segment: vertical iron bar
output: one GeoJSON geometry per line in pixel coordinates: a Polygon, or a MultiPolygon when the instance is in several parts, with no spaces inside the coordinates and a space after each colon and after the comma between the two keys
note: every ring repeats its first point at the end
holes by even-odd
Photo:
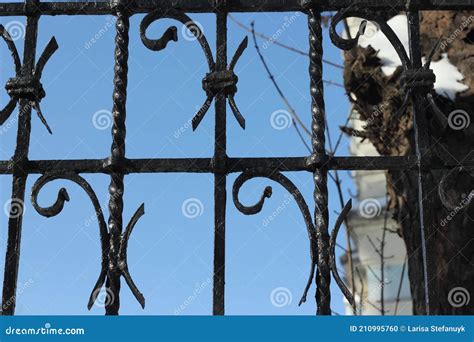
{"type": "MultiPolygon", "coordinates": [[[[323,74],[322,58],[323,56],[323,47],[321,19],[321,13],[311,4],[308,8],[308,19],[310,54],[310,68],[309,66],[311,101],[313,162],[317,159],[327,160],[325,144],[325,113],[324,90],[322,78],[323,74]]],[[[315,170],[313,175],[315,184],[314,198],[315,200],[315,225],[317,233],[318,257],[318,267],[316,279],[317,291],[316,289],[317,314],[322,315],[331,315],[330,303],[331,299],[330,288],[331,277],[329,263],[329,242],[328,223],[329,217],[328,206],[327,167],[324,166],[315,170]]]]}
{"type": "MultiPolygon", "coordinates": [[[[436,294],[430,289],[429,282],[435,271],[435,265],[432,265],[428,255],[434,252],[427,240],[431,238],[434,231],[434,225],[432,211],[433,206],[432,197],[430,194],[432,187],[430,179],[430,171],[425,168],[425,160],[430,160],[430,142],[424,102],[426,91],[415,86],[413,100],[415,142],[418,167],[418,192],[420,229],[420,233],[422,253],[425,305],[426,314],[429,315],[431,311],[430,307],[435,299],[436,294]]],[[[422,68],[422,55],[420,39],[420,24],[419,13],[417,9],[408,9],[407,15],[408,21],[410,58],[412,62],[412,67],[415,72],[422,68]]]]}
{"type": "Polygon", "coordinates": [[[110,198],[109,203],[109,212],[110,214],[108,224],[110,239],[109,261],[107,282],[106,286],[108,299],[106,309],[106,315],[118,315],[120,304],[120,284],[121,272],[119,262],[119,255],[120,243],[123,226],[122,218],[123,210],[124,180],[123,166],[125,161],[126,115],[127,84],[128,80],[129,35],[129,13],[127,12],[123,1],[119,1],[117,8],[115,48],[115,67],[112,116],[113,114],[112,141],[110,167],[112,171],[109,189],[110,198]]]}
{"type": "MultiPolygon", "coordinates": [[[[24,171],[26,169],[25,165],[28,160],[28,155],[30,142],[31,124],[31,115],[32,109],[28,99],[20,99],[19,104],[19,118],[15,152],[12,160],[14,169],[13,176],[11,204],[8,226],[8,237],[5,261],[3,293],[2,300],[2,315],[13,315],[15,311],[16,301],[16,292],[19,267],[21,236],[25,194],[25,188],[28,174],[24,171]]],[[[39,15],[27,16],[26,23],[26,29],[24,49],[23,64],[21,72],[21,77],[32,76],[35,65],[39,15]]],[[[25,0],[25,6],[35,6],[39,4],[39,0],[25,0]]]]}
{"type": "MultiPolygon", "coordinates": [[[[227,158],[226,149],[226,112],[227,100],[225,95],[222,91],[216,96],[215,103],[215,149],[213,161],[215,185],[214,190],[215,211],[214,222],[215,227],[214,246],[214,258],[213,315],[224,315],[225,311],[224,297],[225,291],[225,237],[226,199],[227,195],[226,184],[226,162],[227,158]]],[[[221,8],[217,10],[217,17],[216,58],[215,71],[223,71],[227,69],[227,12],[221,8]]]]}

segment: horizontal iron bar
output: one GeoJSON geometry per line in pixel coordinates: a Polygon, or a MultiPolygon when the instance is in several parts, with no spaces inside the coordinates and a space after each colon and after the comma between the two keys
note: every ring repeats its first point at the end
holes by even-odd
{"type": "MultiPolygon", "coordinates": [[[[415,156],[388,157],[384,156],[381,157],[333,157],[325,162],[320,161],[312,165],[307,165],[307,157],[273,158],[227,158],[227,173],[237,173],[248,169],[263,168],[282,172],[305,171],[311,172],[316,168],[326,167],[331,170],[400,170],[415,169],[417,165],[417,160],[415,156]]],[[[214,173],[212,158],[198,158],[168,159],[126,159],[122,164],[121,172],[128,173],[214,173]]],[[[83,173],[102,173],[107,174],[111,172],[107,165],[107,159],[97,159],[95,160],[54,160],[28,161],[23,168],[23,172],[30,174],[43,174],[49,171],[57,171],[83,173]]],[[[443,163],[437,162],[432,164],[431,169],[449,169],[462,166],[467,167],[474,167],[474,159],[461,163],[451,162],[443,163]]],[[[0,174],[13,174],[13,165],[11,161],[0,161],[0,174]]]]}
{"type": "MultiPolygon", "coordinates": [[[[0,16],[14,16],[34,14],[49,15],[101,15],[113,13],[116,3],[115,1],[81,1],[77,2],[50,2],[40,3],[38,7],[25,6],[23,2],[16,2],[0,3],[0,16]]],[[[206,0],[134,0],[134,4],[130,6],[131,13],[148,13],[160,7],[165,10],[172,8],[181,10],[190,13],[206,13],[215,11],[212,1],[206,0]]],[[[302,0],[235,0],[228,3],[227,7],[230,12],[273,12],[296,11],[302,10],[302,0]]],[[[319,0],[314,2],[323,11],[332,11],[342,9],[350,6],[378,10],[388,9],[405,10],[406,0],[319,0]]],[[[474,0],[420,0],[412,3],[412,7],[418,6],[421,10],[458,10],[474,8],[474,0]]]]}

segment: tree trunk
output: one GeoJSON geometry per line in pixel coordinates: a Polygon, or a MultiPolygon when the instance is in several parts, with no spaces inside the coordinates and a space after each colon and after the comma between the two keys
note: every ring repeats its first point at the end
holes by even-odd
{"type": "MultiPolygon", "coordinates": [[[[474,207],[470,200],[474,195],[474,170],[458,169],[451,170],[430,171],[433,188],[428,191],[434,197],[433,220],[435,224],[434,235],[430,240],[436,253],[428,256],[437,267],[436,274],[429,281],[429,286],[437,291],[437,301],[430,303],[431,314],[474,314],[474,298],[470,301],[470,295],[474,296],[474,207]]],[[[464,77],[462,81],[469,89],[457,95],[454,101],[444,96],[436,96],[435,101],[444,114],[449,124],[444,131],[432,112],[427,109],[432,155],[440,161],[459,162],[474,158],[474,115],[472,111],[474,107],[474,12],[433,11],[422,13],[421,30],[423,54],[427,56],[439,37],[444,37],[432,61],[439,61],[445,52],[451,63],[457,67],[464,77]],[[460,112],[471,124],[464,122],[464,129],[452,129],[453,121],[460,112]]],[[[343,127],[344,132],[370,140],[381,155],[403,156],[415,153],[412,110],[408,109],[399,120],[393,121],[392,116],[401,105],[402,99],[400,79],[401,66],[390,76],[385,76],[381,69],[381,63],[376,51],[370,47],[366,48],[358,47],[346,53],[345,85],[356,110],[365,124],[363,132],[343,127]]],[[[390,197],[389,208],[394,210],[396,219],[400,224],[399,233],[405,241],[409,258],[408,267],[414,314],[421,314],[425,312],[424,286],[418,209],[418,180],[416,171],[387,172],[387,184],[390,197]]]]}

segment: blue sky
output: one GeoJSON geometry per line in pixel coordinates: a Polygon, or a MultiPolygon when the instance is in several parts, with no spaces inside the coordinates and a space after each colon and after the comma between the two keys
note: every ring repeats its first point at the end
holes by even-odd
{"type": "MultiPolygon", "coordinates": [[[[124,223],[128,222],[141,203],[145,203],[146,214],[137,224],[129,244],[128,256],[131,275],[146,299],[146,307],[143,311],[123,282],[120,314],[140,315],[207,314],[212,313],[213,176],[186,174],[142,174],[126,176],[124,223]],[[191,200],[199,206],[198,215],[183,214],[183,206],[191,200]]],[[[108,114],[112,107],[114,31],[113,18],[109,16],[41,17],[39,35],[38,56],[51,37],[55,36],[60,47],[46,66],[42,79],[47,95],[40,105],[54,133],[50,136],[34,113],[29,159],[83,159],[103,158],[109,155],[111,138],[108,114]]],[[[305,285],[309,264],[308,242],[303,219],[296,205],[279,185],[266,180],[252,180],[242,189],[241,198],[245,204],[254,204],[266,185],[273,185],[274,194],[259,215],[245,216],[238,212],[229,196],[227,208],[227,261],[226,314],[305,315],[315,313],[314,284],[307,303],[298,308],[299,298],[305,285]],[[273,305],[270,296],[281,288],[285,288],[286,305],[273,305]],[[285,207],[270,224],[264,223],[280,206],[285,207]]],[[[190,157],[212,157],[214,110],[210,110],[195,133],[188,122],[206,97],[200,83],[208,70],[198,42],[182,39],[186,34],[177,23],[180,42],[169,44],[166,50],[157,53],[146,49],[139,38],[139,25],[143,15],[136,15],[131,19],[127,130],[127,158],[190,157]]],[[[66,186],[71,198],[60,215],[49,219],[40,216],[31,205],[27,196],[22,241],[17,314],[88,314],[86,303],[100,270],[100,249],[98,228],[92,205],[82,189],[69,181],[56,181],[47,185],[40,194],[39,203],[44,206],[52,204],[60,187],[66,186]]],[[[228,154],[232,157],[306,156],[307,152],[293,128],[275,129],[271,123],[272,114],[286,109],[271,84],[251,43],[235,68],[239,81],[236,101],[247,123],[246,131],[241,129],[229,110],[228,129],[228,154]]],[[[258,40],[262,50],[287,97],[308,127],[310,122],[308,59],[267,42],[258,40]]],[[[345,122],[349,106],[343,88],[328,85],[326,89],[327,116],[333,140],[339,136],[338,127],[345,122]]],[[[255,19],[257,30],[272,36],[294,13],[259,14],[235,14],[234,17],[247,24],[255,19]]],[[[301,14],[278,37],[279,41],[306,51],[309,47],[306,17],[301,14]]],[[[13,155],[16,133],[16,112],[0,135],[0,159],[7,160],[13,155]]],[[[86,175],[101,203],[103,210],[107,210],[109,177],[102,175],[86,175]]],[[[314,208],[312,176],[306,173],[288,173],[304,195],[310,207],[314,208]]],[[[192,18],[201,24],[213,51],[215,47],[215,16],[192,14],[192,18]]],[[[13,75],[13,63],[3,43],[0,47],[0,84],[13,75]]],[[[229,20],[229,59],[247,32],[229,20]]],[[[0,176],[0,204],[7,203],[11,193],[11,176],[0,176]]],[[[342,64],[341,52],[331,44],[325,30],[325,58],[342,64]]],[[[335,187],[330,183],[330,203],[331,227],[340,208],[335,187]]],[[[342,71],[325,64],[325,78],[342,84],[342,71]]],[[[158,36],[174,21],[162,20],[150,27],[150,35],[158,36]]],[[[7,218],[2,209],[0,254],[4,256],[7,218]]],[[[343,312],[341,295],[333,281],[333,310],[343,312]]],[[[11,27],[24,22],[24,18],[0,18],[0,24],[11,27]]],[[[342,175],[344,191],[352,187],[349,172],[342,175]]],[[[344,140],[337,154],[348,155],[347,140],[344,140]]],[[[38,176],[34,175],[27,182],[27,195],[38,176]]],[[[237,175],[230,175],[227,182],[228,194],[237,175]]],[[[104,314],[100,302],[89,313],[104,314]]],[[[5,106],[8,96],[2,91],[0,104],[5,106]]],[[[23,43],[20,38],[16,43],[21,52],[23,43]]]]}

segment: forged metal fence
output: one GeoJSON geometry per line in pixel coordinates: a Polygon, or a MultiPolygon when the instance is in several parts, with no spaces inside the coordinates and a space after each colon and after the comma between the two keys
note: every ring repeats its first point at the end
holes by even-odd
{"type": "Polygon", "coordinates": [[[26,16],[26,30],[22,62],[8,31],[0,25],[0,34],[11,52],[16,72],[5,86],[11,100],[0,113],[0,124],[4,123],[19,104],[19,115],[16,149],[10,161],[0,161],[0,174],[13,176],[3,288],[2,309],[4,315],[14,315],[20,255],[22,222],[27,177],[32,174],[42,175],[32,188],[31,201],[37,212],[46,217],[58,216],[69,197],[65,188],[61,189],[54,204],[45,208],[38,205],[37,196],[43,186],[53,180],[66,179],[75,182],[85,190],[94,205],[99,225],[102,254],[101,272],[91,294],[88,306],[92,306],[104,284],[107,292],[106,314],[115,315],[120,311],[120,284],[122,276],[143,308],[146,301],[131,278],[127,264],[128,241],[135,225],[144,213],[144,205],[140,206],[123,230],[123,212],[124,176],[133,173],[154,173],[177,172],[214,174],[215,217],[213,311],[215,315],[224,315],[227,175],[231,173],[240,173],[232,188],[233,201],[238,210],[247,215],[258,214],[273,191],[268,186],[258,203],[252,206],[244,206],[239,200],[239,191],[244,183],[256,177],[268,178],[282,185],[295,199],[303,215],[308,232],[311,260],[310,274],[302,301],[304,301],[314,278],[316,285],[317,314],[331,315],[331,298],[330,289],[331,273],[351,305],[355,305],[353,296],[340,278],[336,267],[335,246],[337,233],[352,203],[347,204],[330,235],[329,226],[327,175],[329,170],[417,170],[419,177],[420,234],[422,242],[426,314],[430,312],[430,300],[435,300],[437,295],[428,282],[435,269],[430,259],[432,252],[429,238],[432,227],[430,208],[432,194],[426,193],[430,183],[429,171],[433,169],[450,169],[460,165],[436,162],[430,156],[425,109],[435,105],[430,96],[435,79],[429,63],[422,65],[419,29],[419,10],[461,10],[474,8],[473,0],[192,0],[137,0],[49,2],[26,0],[22,2],[0,3],[0,16],[26,16]],[[227,103],[241,127],[245,129],[245,120],[234,100],[238,79],[233,69],[248,45],[245,37],[229,62],[227,47],[227,21],[229,12],[278,12],[299,10],[307,15],[310,47],[309,63],[312,127],[312,155],[293,158],[229,158],[226,152],[227,103]],[[68,15],[116,15],[115,64],[111,157],[101,160],[28,160],[31,128],[31,113],[35,112],[49,131],[49,126],[40,109],[40,102],[46,95],[41,83],[42,70],[59,46],[53,37],[37,59],[37,34],[41,16],[68,15]],[[338,47],[347,50],[355,46],[365,27],[364,21],[356,38],[344,38],[336,33],[336,25],[347,17],[359,17],[376,23],[395,48],[403,64],[405,101],[397,116],[401,116],[412,98],[415,116],[416,155],[403,157],[336,157],[327,155],[325,145],[325,111],[322,65],[323,50],[321,15],[322,11],[337,11],[330,24],[331,41],[338,47]],[[126,112],[130,16],[146,14],[140,26],[141,40],[146,47],[154,51],[165,49],[168,42],[178,40],[176,27],[169,27],[160,39],[149,39],[146,28],[161,18],[175,19],[188,27],[200,43],[210,69],[202,82],[207,98],[193,120],[193,130],[197,129],[213,102],[215,107],[215,150],[213,158],[173,159],[128,159],[125,154],[126,126],[126,112]],[[108,224],[93,189],[80,174],[101,173],[111,176],[108,224]],[[389,10],[407,11],[410,49],[406,51],[396,34],[377,13],[389,10]],[[298,188],[282,173],[288,171],[307,172],[313,176],[315,207],[313,216],[298,188]],[[215,58],[206,37],[188,15],[190,13],[216,13],[217,28],[215,58]]]}

